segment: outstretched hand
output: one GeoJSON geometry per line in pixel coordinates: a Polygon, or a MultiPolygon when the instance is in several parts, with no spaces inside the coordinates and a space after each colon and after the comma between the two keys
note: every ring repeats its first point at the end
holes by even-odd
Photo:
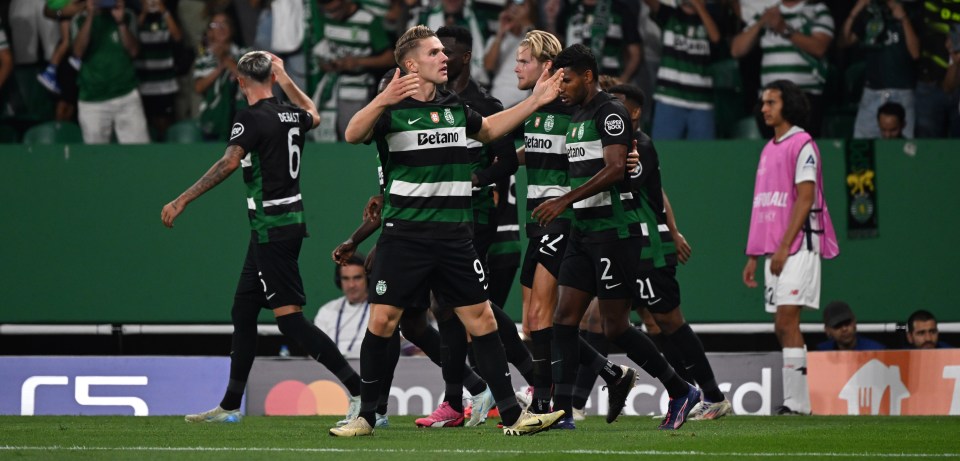
{"type": "Polygon", "coordinates": [[[532,95],[540,107],[554,100],[560,92],[560,83],[563,77],[563,69],[558,69],[551,77],[550,72],[553,63],[547,65],[539,78],[533,91],[532,95]]]}
{"type": "Polygon", "coordinates": [[[420,79],[418,73],[411,73],[400,77],[400,70],[396,69],[394,76],[382,93],[378,96],[384,104],[389,105],[397,104],[405,99],[414,95],[419,91],[420,79]]]}

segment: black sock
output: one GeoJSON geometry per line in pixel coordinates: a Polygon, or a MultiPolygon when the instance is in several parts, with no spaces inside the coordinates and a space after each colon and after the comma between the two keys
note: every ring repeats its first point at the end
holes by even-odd
{"type": "Polygon", "coordinates": [[[580,353],[580,358],[579,365],[587,367],[603,379],[607,385],[612,385],[619,381],[623,374],[621,367],[611,362],[603,355],[602,355],[587,342],[583,337],[578,337],[578,346],[580,353]]]}
{"type": "Polygon", "coordinates": [[[405,323],[401,320],[400,329],[404,337],[419,348],[430,360],[438,366],[442,366],[441,353],[441,348],[442,342],[439,332],[428,324],[426,328],[417,328],[407,327],[405,323]]]}
{"type": "Polygon", "coordinates": [[[255,358],[257,339],[257,318],[259,314],[260,308],[256,303],[243,299],[235,299],[231,312],[232,320],[234,329],[231,340],[230,369],[230,377],[225,394],[219,406],[226,410],[236,410],[240,407],[246,383],[255,358]]]}
{"type": "Polygon", "coordinates": [[[518,419],[521,412],[513,390],[506,358],[500,338],[496,331],[485,335],[473,337],[473,343],[476,350],[476,356],[481,375],[487,382],[493,395],[505,426],[512,426],[518,419]]]}
{"type": "Polygon", "coordinates": [[[388,372],[385,376],[380,386],[380,390],[376,412],[377,414],[385,415],[387,411],[390,391],[394,377],[394,373],[400,357],[400,346],[401,340],[399,331],[395,331],[388,344],[386,357],[388,364],[388,372]]]}
{"type": "Polygon", "coordinates": [[[498,306],[491,302],[492,311],[497,322],[499,336],[503,345],[508,362],[513,365],[530,386],[533,382],[533,364],[530,350],[526,347],[517,330],[516,325],[512,319],[498,306]]]}
{"type": "Polygon", "coordinates": [[[666,360],[674,369],[677,374],[686,381],[693,382],[694,380],[683,357],[680,352],[671,341],[667,340],[667,336],[662,333],[655,335],[647,335],[654,343],[661,352],[666,360]]]}
{"type": "Polygon", "coordinates": [[[379,401],[382,382],[388,373],[386,368],[389,364],[387,360],[389,344],[391,338],[378,336],[367,330],[361,347],[360,370],[363,380],[361,388],[361,403],[360,414],[371,426],[375,426],[375,414],[379,401]]]}
{"type": "Polygon", "coordinates": [[[554,336],[551,344],[552,362],[552,373],[554,384],[554,410],[563,410],[568,414],[572,414],[572,398],[578,365],[582,358],[577,327],[557,324],[553,324],[554,336]]]}
{"type": "MultiPolygon", "coordinates": [[[[581,365],[578,370],[572,403],[574,408],[583,409],[595,385],[599,372],[590,367],[581,365]]],[[[607,355],[609,343],[606,339],[605,335],[601,333],[595,333],[583,330],[580,334],[582,338],[599,353],[605,357],[607,355]]]]}
{"type": "Polygon", "coordinates": [[[552,376],[552,372],[550,363],[551,359],[551,344],[553,337],[553,327],[548,327],[541,330],[531,331],[531,354],[533,358],[533,400],[531,404],[531,412],[541,414],[545,413],[549,410],[551,397],[552,376]]]}
{"type": "Polygon", "coordinates": [[[357,374],[347,362],[336,345],[329,337],[313,324],[307,321],[301,311],[277,317],[277,324],[281,333],[297,342],[313,358],[322,364],[338,377],[352,395],[360,395],[360,380],[357,374]]]}
{"type": "MultiPolygon", "coordinates": [[[[666,340],[682,355],[684,363],[689,367],[688,371],[704,392],[706,399],[712,402],[722,401],[724,397],[718,386],[711,366],[705,354],[701,341],[688,324],[684,323],[677,331],[670,335],[666,335],[666,340]]],[[[685,378],[688,382],[692,380],[685,378]]]]}
{"type": "Polygon", "coordinates": [[[444,400],[449,403],[454,410],[463,412],[463,381],[465,362],[467,353],[466,332],[458,317],[453,316],[439,324],[439,332],[443,342],[441,357],[442,365],[442,374],[445,384],[445,395],[444,400]]]}
{"type": "Polygon", "coordinates": [[[630,359],[639,365],[642,369],[662,382],[671,398],[678,398],[684,396],[688,391],[688,384],[676,374],[674,370],[660,353],[652,341],[645,335],[635,328],[631,327],[615,338],[610,341],[625,351],[630,359]]]}

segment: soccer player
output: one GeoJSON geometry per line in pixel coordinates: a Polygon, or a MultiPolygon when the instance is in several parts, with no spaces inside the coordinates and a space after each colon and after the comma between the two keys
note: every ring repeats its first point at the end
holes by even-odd
{"type": "MultiPolygon", "coordinates": [[[[491,183],[509,177],[517,168],[517,158],[512,141],[505,136],[486,144],[471,140],[467,144],[471,165],[473,224],[473,245],[483,268],[483,283],[485,291],[489,288],[489,268],[487,254],[497,234],[497,223],[492,216],[495,206],[491,183]]],[[[460,379],[465,374],[462,370],[469,351],[466,335],[460,320],[447,309],[434,310],[444,347],[443,373],[445,381],[445,400],[431,415],[416,420],[416,425],[424,427],[449,427],[463,421],[463,384],[460,379]]],[[[438,28],[436,34],[444,48],[443,52],[448,57],[446,89],[455,93],[461,101],[482,116],[491,116],[503,110],[502,104],[486,92],[471,76],[470,68],[472,39],[469,29],[457,26],[438,28]]],[[[491,308],[497,323],[498,332],[508,360],[530,383],[533,365],[530,353],[517,332],[512,319],[497,305],[491,302],[491,308]]],[[[467,426],[475,426],[483,422],[494,401],[481,399],[481,406],[471,402],[471,414],[467,426]]],[[[472,363],[476,364],[476,353],[470,355],[472,363]]]]}
{"type": "Polygon", "coordinates": [[[774,411],[778,414],[810,414],[810,405],[806,374],[806,349],[800,327],[800,316],[802,308],[819,309],[821,258],[832,259],[840,253],[823,193],[822,170],[818,148],[810,135],[801,127],[806,123],[810,103],[797,85],[787,80],[777,80],[765,85],[761,97],[761,113],[765,124],[774,130],[774,138],[767,143],[762,151],[756,176],[754,197],[746,253],[748,259],[741,275],[746,287],[757,287],[755,275],[758,257],[764,256],[765,310],[774,315],[775,333],[781,346],[784,364],[782,369],[784,402],[774,411]]]}
{"type": "Polygon", "coordinates": [[[305,132],[317,126],[319,118],[313,102],[292,81],[285,71],[282,59],[266,52],[252,51],[241,57],[237,65],[240,88],[250,106],[236,115],[225,154],[192,186],[162,209],[161,218],[164,225],[171,227],[188,204],[223,181],[242,165],[247,191],[248,214],[252,230],[246,257],[238,284],[231,313],[234,330],[232,337],[230,378],[225,395],[219,406],[206,412],[186,416],[187,422],[239,422],[241,417],[239,409],[249,373],[255,356],[257,337],[257,318],[261,308],[269,307],[273,312],[281,332],[302,346],[312,358],[322,363],[342,381],[352,396],[350,412],[355,414],[359,409],[360,379],[345,360],[334,342],[303,316],[302,307],[306,302],[298,261],[301,245],[306,232],[299,180],[305,132]],[[295,106],[280,104],[271,91],[274,84],[278,84],[295,106]]]}
{"type": "MultiPolygon", "coordinates": [[[[435,315],[441,318],[438,326],[459,346],[458,366],[454,367],[450,347],[442,343],[440,333],[429,324],[426,311],[428,306],[432,307],[429,294],[425,292],[412,308],[404,310],[399,323],[399,328],[407,339],[422,350],[436,365],[442,368],[447,390],[445,394],[447,398],[433,414],[415,421],[420,427],[442,427],[475,426],[484,422],[490,409],[494,406],[493,396],[485,382],[469,367],[462,366],[466,349],[464,328],[459,319],[449,310],[435,310],[435,315]],[[465,414],[462,404],[462,390],[465,386],[470,393],[471,408],[479,409],[471,414],[469,421],[465,421],[465,414]],[[449,400],[459,403],[456,411],[449,400]]],[[[333,250],[332,258],[339,264],[345,264],[357,249],[357,245],[369,238],[381,225],[381,213],[386,180],[381,165],[379,178],[381,194],[371,197],[364,209],[363,222],[350,237],[333,250]]],[[[388,374],[381,382],[380,399],[376,412],[379,423],[381,415],[385,415],[392,376],[388,374]]],[[[392,80],[396,69],[392,69],[383,76],[378,86],[378,93],[382,92],[392,80]]],[[[388,348],[389,369],[395,368],[400,354],[395,354],[393,339],[388,348]]],[[[383,166],[390,155],[385,145],[378,145],[378,158],[383,166]]],[[[372,250],[365,264],[369,267],[376,257],[372,250]]],[[[518,347],[524,347],[521,342],[518,347]]]]}
{"type": "MultiPolygon", "coordinates": [[[[553,336],[553,320],[557,299],[557,278],[570,233],[572,211],[565,211],[548,225],[543,226],[531,216],[527,218],[526,229],[529,240],[521,271],[524,325],[530,336],[534,367],[533,374],[533,392],[530,412],[545,413],[550,409],[552,383],[551,355],[553,336]]],[[[526,206],[528,213],[548,199],[562,195],[570,190],[567,172],[568,165],[565,147],[565,135],[570,118],[576,108],[554,100],[529,116],[524,125],[524,145],[518,153],[524,157],[528,181],[526,206]]],[[[553,61],[562,48],[558,39],[548,32],[535,30],[527,33],[518,46],[515,70],[518,80],[518,89],[531,90],[543,72],[550,69],[553,61]]],[[[604,373],[604,377],[611,387],[611,408],[618,414],[634,381],[621,379],[620,374],[604,373]]],[[[603,369],[613,370],[614,366],[594,351],[583,350],[581,356],[587,367],[599,374],[603,369]]],[[[573,428],[569,411],[557,427],[573,428]]],[[[630,371],[617,369],[622,374],[630,371]]]]}
{"type": "Polygon", "coordinates": [[[630,115],[635,149],[639,156],[639,163],[630,178],[640,206],[639,210],[650,243],[641,256],[641,271],[637,281],[639,285],[639,295],[634,301],[635,308],[649,311],[659,329],[662,348],[670,348],[703,391],[703,401],[698,403],[691,412],[691,420],[716,419],[731,413],[731,405],[720,390],[700,340],[686,321],[680,309],[680,288],[676,278],[676,267],[678,262],[686,263],[691,253],[690,246],[677,228],[674,215],[663,189],[659,156],[650,137],[640,129],[640,120],[644,98],[642,91],[633,85],[624,84],[612,87],[608,91],[624,103],[630,115]]]}
{"type": "MultiPolygon", "coordinates": [[[[543,225],[547,225],[572,205],[576,219],[571,240],[561,266],[559,280],[559,300],[554,322],[553,354],[556,365],[553,378],[555,385],[555,407],[571,414],[572,396],[579,360],[578,325],[592,298],[597,296],[606,336],[646,371],[664,384],[671,399],[666,417],[659,427],[663,429],[678,429],[685,421],[687,415],[701,397],[700,391],[679,377],[648,338],[630,324],[629,315],[637,290],[636,282],[644,242],[639,204],[623,183],[625,163],[632,140],[629,115],[621,102],[599,88],[597,61],[589,48],[579,44],[567,48],[557,55],[553,65],[564,73],[560,98],[564,103],[578,108],[571,118],[566,137],[571,192],[541,203],[532,214],[543,225]]],[[[623,377],[635,382],[635,374],[623,377]]],[[[619,415],[608,415],[609,423],[619,415]]],[[[622,370],[612,369],[613,374],[620,374],[622,370]]]]}
{"type": "Polygon", "coordinates": [[[360,436],[372,434],[380,381],[387,373],[386,347],[405,306],[413,306],[425,290],[433,290],[442,308],[453,308],[473,340],[482,376],[487,380],[498,406],[506,435],[525,435],[545,430],[564,414],[560,411],[545,415],[534,415],[521,410],[512,390],[509,371],[495,320],[482,284],[485,276],[472,242],[471,173],[467,136],[486,144],[507,134],[540,106],[556,98],[562,71],[549,78],[544,73],[531,96],[512,108],[484,118],[462,102],[456,94],[437,87],[447,82],[447,57],[443,52],[444,46],[429,27],[415,26],[406,31],[395,45],[396,62],[406,74],[401,77],[399,68],[389,86],[350,120],[345,133],[347,142],[358,143],[373,139],[390,154],[383,166],[387,182],[382,215],[383,225],[371,274],[374,290],[371,299],[370,323],[361,350],[361,415],[347,425],[329,430],[333,436],[360,436]]]}

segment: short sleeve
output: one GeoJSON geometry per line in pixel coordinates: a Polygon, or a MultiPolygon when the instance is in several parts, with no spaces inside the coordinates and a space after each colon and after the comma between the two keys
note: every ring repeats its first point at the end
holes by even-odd
{"type": "Polygon", "coordinates": [[[371,55],[377,55],[385,51],[390,48],[391,42],[386,33],[386,27],[384,27],[382,19],[378,17],[374,19],[372,26],[368,29],[370,34],[370,43],[372,52],[371,55]]]}
{"type": "Polygon", "coordinates": [[[312,115],[309,111],[302,109],[299,109],[300,115],[299,117],[301,133],[305,133],[313,128],[314,124],[314,120],[312,115]]]}
{"type": "Polygon", "coordinates": [[[380,139],[384,138],[389,131],[390,126],[391,114],[389,109],[383,112],[377,120],[374,125],[373,130],[373,139],[380,139]]]}
{"type": "Polygon", "coordinates": [[[252,113],[248,110],[243,110],[236,115],[231,130],[228,145],[237,145],[243,148],[246,152],[250,152],[256,149],[257,139],[257,123],[252,113]]]}
{"type": "Polygon", "coordinates": [[[796,168],[795,179],[796,184],[809,181],[815,183],[817,179],[817,172],[819,160],[811,143],[807,143],[802,148],[798,157],[796,168]]]}
{"type": "Polygon", "coordinates": [[[467,104],[462,104],[466,120],[466,134],[469,136],[475,134],[481,130],[483,121],[483,116],[478,112],[469,107],[467,104]]]}
{"type": "Polygon", "coordinates": [[[811,33],[820,33],[828,35],[832,37],[834,36],[834,20],[827,6],[821,3],[815,4],[815,13],[811,30],[811,33]]]}
{"type": "Polygon", "coordinates": [[[611,101],[603,105],[597,112],[594,121],[601,140],[602,146],[606,147],[610,145],[625,145],[629,150],[632,146],[632,142],[631,121],[624,106],[616,102],[611,101]]]}

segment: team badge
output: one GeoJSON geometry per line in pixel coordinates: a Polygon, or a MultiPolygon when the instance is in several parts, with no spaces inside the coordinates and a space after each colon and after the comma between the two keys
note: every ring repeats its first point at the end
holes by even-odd
{"type": "Polygon", "coordinates": [[[550,132],[554,126],[554,116],[552,115],[548,115],[545,120],[544,125],[544,129],[546,132],[550,132]]]}
{"type": "Polygon", "coordinates": [[[540,118],[539,116],[535,118],[535,128],[538,128],[540,126],[541,116],[540,118]]]}
{"type": "Polygon", "coordinates": [[[387,283],[383,280],[379,280],[376,285],[375,288],[377,294],[382,296],[386,293],[387,289],[387,283]]]}
{"type": "Polygon", "coordinates": [[[436,124],[437,122],[438,124],[440,120],[438,112],[431,112],[430,115],[431,121],[436,124]]]}
{"type": "Polygon", "coordinates": [[[579,127],[579,130],[577,134],[577,138],[578,140],[582,140],[583,136],[584,136],[585,122],[582,122],[579,127]]]}
{"type": "Polygon", "coordinates": [[[622,118],[617,114],[609,114],[605,119],[604,124],[604,128],[608,135],[613,136],[617,136],[623,133],[625,129],[625,124],[622,118]]]}
{"type": "Polygon", "coordinates": [[[453,125],[454,125],[455,121],[455,120],[454,116],[452,112],[449,108],[445,108],[444,111],[444,118],[448,124],[453,125]]]}

